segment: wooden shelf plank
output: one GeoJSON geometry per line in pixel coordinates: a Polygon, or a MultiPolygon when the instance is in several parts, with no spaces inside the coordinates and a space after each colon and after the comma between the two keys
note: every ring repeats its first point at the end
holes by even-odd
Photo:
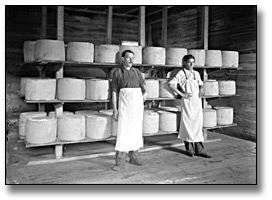
{"type": "Polygon", "coordinates": [[[212,127],[204,128],[202,129],[205,130],[210,130],[215,129],[224,128],[236,126],[238,125],[235,123],[227,125],[220,125],[212,127]]]}

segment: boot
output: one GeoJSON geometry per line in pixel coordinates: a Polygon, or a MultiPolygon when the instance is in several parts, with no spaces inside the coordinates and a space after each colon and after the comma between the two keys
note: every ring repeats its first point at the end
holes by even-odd
{"type": "Polygon", "coordinates": [[[117,171],[124,170],[126,167],[126,161],[125,163],[127,153],[125,152],[116,151],[115,161],[115,165],[111,168],[112,170],[117,171]]]}
{"type": "Polygon", "coordinates": [[[201,142],[195,142],[195,155],[198,156],[206,158],[211,158],[212,156],[205,152],[204,148],[204,144],[201,142]]]}
{"type": "Polygon", "coordinates": [[[184,141],[186,152],[189,157],[193,157],[194,155],[194,144],[195,143],[191,142],[184,141]]]}
{"type": "Polygon", "coordinates": [[[129,154],[129,163],[132,164],[139,166],[142,166],[143,164],[144,163],[140,162],[139,157],[139,152],[137,151],[130,151],[129,154]]]}

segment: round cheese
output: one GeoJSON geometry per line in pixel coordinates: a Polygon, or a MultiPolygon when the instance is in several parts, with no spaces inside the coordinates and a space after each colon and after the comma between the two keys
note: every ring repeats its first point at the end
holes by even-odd
{"type": "Polygon", "coordinates": [[[26,80],[25,89],[25,99],[28,100],[54,100],[56,95],[56,79],[31,79],[31,78],[26,80]]]}
{"type": "Polygon", "coordinates": [[[222,51],[222,63],[223,67],[238,67],[239,61],[239,53],[236,51],[222,51]]]}
{"type": "Polygon", "coordinates": [[[204,81],[203,90],[204,95],[207,96],[215,96],[219,95],[219,89],[218,82],[214,80],[206,80],[208,81],[204,81]]]}
{"type": "Polygon", "coordinates": [[[39,79],[41,78],[33,77],[21,77],[20,82],[20,95],[21,97],[25,97],[25,95],[26,83],[28,79],[39,79]]]}
{"type": "Polygon", "coordinates": [[[101,44],[103,45],[95,45],[95,62],[98,63],[118,63],[119,46],[117,45],[105,44],[101,44]]]}
{"type": "Polygon", "coordinates": [[[206,50],[205,59],[205,65],[211,67],[221,67],[222,65],[222,57],[221,50],[206,50]]]}
{"type": "Polygon", "coordinates": [[[35,60],[42,61],[65,61],[65,48],[64,41],[58,40],[53,40],[43,39],[39,39],[41,40],[37,40],[35,44],[35,52],[34,54],[35,60]]]}
{"type": "MultiPolygon", "coordinates": [[[[50,111],[48,114],[49,117],[56,117],[56,112],[54,111],[50,111]]],[[[74,113],[69,111],[64,111],[63,110],[62,115],[74,115],[74,113]]]]}
{"type": "Polygon", "coordinates": [[[180,112],[179,107],[175,106],[177,107],[165,106],[160,106],[159,109],[161,110],[173,112],[178,112],[179,110],[180,112]]]}
{"type": "Polygon", "coordinates": [[[95,100],[105,100],[110,99],[110,87],[109,80],[97,79],[87,79],[86,82],[86,99],[95,100]]]}
{"type": "Polygon", "coordinates": [[[159,79],[159,97],[164,98],[177,98],[177,94],[175,94],[175,92],[170,88],[168,83],[168,79],[159,79]]]}
{"type": "Polygon", "coordinates": [[[143,49],[143,64],[158,65],[165,65],[166,59],[166,52],[165,48],[161,47],[146,47],[144,48],[143,49]]]}
{"type": "Polygon", "coordinates": [[[23,52],[24,58],[24,62],[31,62],[35,61],[34,53],[35,49],[35,43],[37,42],[33,41],[25,41],[23,45],[23,52]]]}
{"type": "Polygon", "coordinates": [[[86,131],[85,122],[85,117],[80,115],[63,115],[58,117],[58,126],[57,137],[62,140],[70,141],[74,141],[81,140],[85,138],[86,131]]]}
{"type": "Polygon", "coordinates": [[[159,128],[160,130],[168,132],[177,131],[177,114],[172,112],[162,111],[158,111],[159,115],[159,128]]]}
{"type": "Polygon", "coordinates": [[[25,137],[26,142],[33,144],[41,144],[53,142],[56,140],[57,132],[57,120],[56,118],[48,117],[34,117],[36,118],[31,118],[27,120],[26,129],[26,139],[25,137]]]}
{"type": "Polygon", "coordinates": [[[130,51],[134,52],[134,58],[133,63],[136,64],[142,64],[142,47],[140,46],[133,46],[125,45],[121,45],[119,51],[119,63],[122,63],[122,58],[121,60],[122,54],[122,52],[126,50],[132,50],[130,51]]]}
{"type": "Polygon", "coordinates": [[[217,119],[216,110],[208,108],[204,108],[203,111],[203,127],[213,127],[217,125],[217,119]]]}
{"type": "Polygon", "coordinates": [[[158,132],[159,128],[159,114],[156,112],[148,110],[144,110],[143,121],[143,134],[144,136],[148,135],[152,135],[158,132]]]}
{"type": "Polygon", "coordinates": [[[231,107],[214,107],[215,110],[216,108],[217,116],[217,124],[220,125],[228,125],[233,123],[233,108],[231,107]]]}
{"type": "Polygon", "coordinates": [[[69,42],[67,45],[67,61],[82,62],[89,62],[93,63],[94,61],[94,44],[87,42],[69,42]]]}
{"type": "Polygon", "coordinates": [[[57,82],[57,95],[58,99],[63,100],[84,100],[85,98],[85,81],[84,79],[68,78],[59,78],[57,82]]]}
{"type": "Polygon", "coordinates": [[[187,49],[183,48],[167,48],[166,51],[166,65],[173,65],[182,66],[182,58],[188,53],[187,49]]]}
{"type": "Polygon", "coordinates": [[[75,111],[75,114],[80,115],[85,115],[94,114],[98,113],[98,111],[92,110],[78,110],[80,111],[75,111]]]}
{"type": "Polygon", "coordinates": [[[236,86],[235,81],[229,80],[227,81],[218,81],[219,87],[219,94],[222,95],[232,95],[236,94],[236,86]]]}
{"type": "Polygon", "coordinates": [[[147,95],[147,98],[158,98],[159,96],[159,81],[154,79],[146,79],[145,82],[145,87],[147,95]]]}
{"type": "Polygon", "coordinates": [[[195,58],[195,66],[205,66],[205,50],[203,49],[190,49],[189,51],[188,49],[188,54],[190,54],[194,56],[195,58]]]}
{"type": "Polygon", "coordinates": [[[107,138],[111,136],[111,116],[109,116],[101,113],[99,114],[87,115],[86,118],[86,135],[88,138],[95,139],[103,139],[107,138]]]}
{"type": "Polygon", "coordinates": [[[117,136],[118,128],[118,121],[113,118],[113,110],[111,109],[107,109],[109,110],[100,110],[99,112],[103,114],[107,115],[111,117],[111,135],[116,137],[117,136]]]}

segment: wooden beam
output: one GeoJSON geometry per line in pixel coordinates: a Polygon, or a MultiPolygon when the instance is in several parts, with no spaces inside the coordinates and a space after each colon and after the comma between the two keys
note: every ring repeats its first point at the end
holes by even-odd
{"type": "Polygon", "coordinates": [[[209,6],[203,6],[202,9],[202,29],[201,36],[202,48],[206,50],[208,50],[208,39],[209,23],[209,6]]]}
{"type": "Polygon", "coordinates": [[[57,40],[63,40],[64,38],[64,6],[57,6],[57,40]]]}
{"type": "Polygon", "coordinates": [[[42,17],[41,32],[41,39],[45,39],[46,38],[47,22],[47,6],[42,6],[42,17]]]}
{"type": "Polygon", "coordinates": [[[162,9],[162,44],[165,48],[167,45],[167,27],[168,25],[167,20],[168,10],[167,6],[164,6],[162,9]]]}
{"type": "Polygon", "coordinates": [[[136,7],[136,8],[129,10],[123,13],[126,14],[136,12],[139,8],[140,7],[136,7]]]}
{"type": "Polygon", "coordinates": [[[139,29],[138,34],[139,39],[138,39],[140,46],[144,47],[145,45],[145,6],[140,6],[139,9],[139,21],[138,25],[139,29]]]}
{"type": "Polygon", "coordinates": [[[111,44],[112,42],[112,22],[113,10],[113,6],[108,6],[108,14],[107,27],[107,31],[106,42],[107,44],[111,44]]]}

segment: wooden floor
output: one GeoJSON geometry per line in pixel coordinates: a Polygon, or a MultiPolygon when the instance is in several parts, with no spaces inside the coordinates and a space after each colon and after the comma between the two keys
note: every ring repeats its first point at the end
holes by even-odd
{"type": "Polygon", "coordinates": [[[114,141],[80,144],[66,145],[64,149],[64,158],[58,162],[54,162],[49,164],[40,164],[40,161],[50,161],[54,160],[54,154],[53,147],[45,147],[25,148],[25,144],[18,139],[16,133],[9,134],[8,143],[6,147],[6,184],[256,184],[256,143],[251,142],[219,134],[209,132],[208,140],[204,147],[213,157],[209,159],[200,157],[189,157],[185,155],[184,147],[180,140],[178,140],[176,135],[157,136],[145,138],[145,149],[140,154],[142,160],[144,161],[145,165],[141,167],[128,164],[127,170],[119,172],[112,171],[111,168],[114,164],[114,141]],[[82,158],[77,160],[62,162],[69,158],[82,158]],[[102,155],[98,157],[90,155],[97,155],[98,153],[102,155]]]}

